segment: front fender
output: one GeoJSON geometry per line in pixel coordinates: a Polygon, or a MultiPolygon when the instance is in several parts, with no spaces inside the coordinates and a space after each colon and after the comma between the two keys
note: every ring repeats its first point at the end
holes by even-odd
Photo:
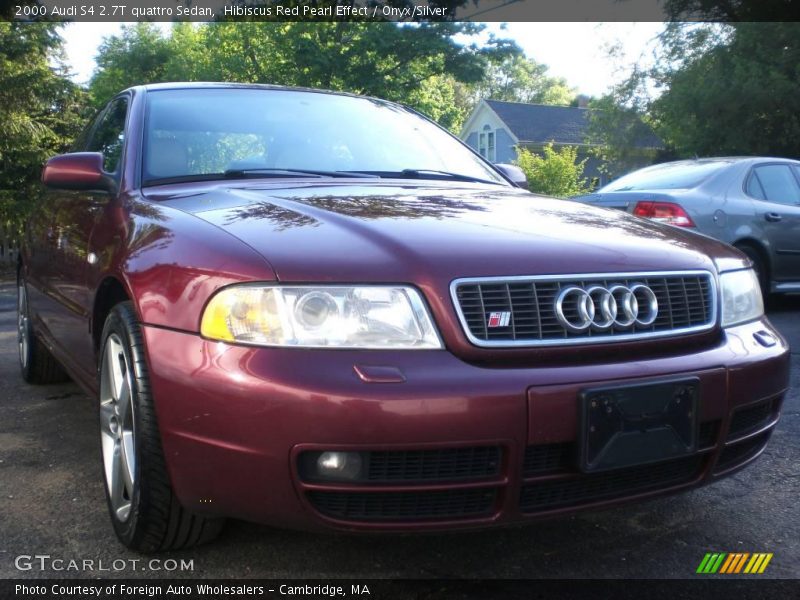
{"type": "Polygon", "coordinates": [[[154,203],[137,199],[129,203],[123,242],[108,263],[108,275],[115,275],[122,280],[141,320],[145,324],[192,332],[198,332],[203,307],[215,291],[230,284],[249,281],[275,281],[276,275],[269,263],[257,252],[224,230],[188,213],[154,203]]]}

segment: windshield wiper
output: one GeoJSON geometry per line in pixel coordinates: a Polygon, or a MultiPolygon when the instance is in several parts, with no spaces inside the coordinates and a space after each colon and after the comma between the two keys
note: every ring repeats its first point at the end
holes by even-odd
{"type": "Polygon", "coordinates": [[[216,179],[275,178],[302,178],[306,177],[323,178],[368,178],[372,179],[381,178],[422,179],[447,180],[502,185],[497,182],[456,173],[429,169],[404,169],[400,171],[335,171],[285,168],[244,168],[240,169],[229,169],[221,173],[208,173],[150,179],[142,183],[146,186],[207,181],[216,179]]]}
{"type": "Polygon", "coordinates": [[[283,168],[244,168],[242,169],[229,169],[224,172],[224,177],[229,178],[264,177],[272,177],[276,178],[285,177],[309,176],[318,177],[355,178],[376,178],[376,175],[359,172],[345,171],[334,171],[303,169],[283,168]]]}
{"type": "Polygon", "coordinates": [[[443,170],[425,169],[415,169],[409,168],[398,171],[366,171],[372,175],[376,175],[383,178],[424,179],[445,180],[502,185],[498,182],[443,170]]]}

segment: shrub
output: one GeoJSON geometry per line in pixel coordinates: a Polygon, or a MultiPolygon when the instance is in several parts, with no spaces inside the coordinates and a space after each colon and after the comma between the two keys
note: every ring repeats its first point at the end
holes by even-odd
{"type": "Polygon", "coordinates": [[[530,151],[524,148],[517,148],[518,157],[515,162],[525,173],[527,177],[530,191],[556,197],[568,197],[590,192],[590,187],[587,180],[583,175],[586,159],[577,162],[577,147],[565,146],[559,149],[554,149],[553,144],[549,143],[544,146],[542,155],[530,151]]]}

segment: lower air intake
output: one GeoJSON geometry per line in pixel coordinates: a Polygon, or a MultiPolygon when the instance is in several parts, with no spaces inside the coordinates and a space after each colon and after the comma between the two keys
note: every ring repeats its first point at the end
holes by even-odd
{"type": "Polygon", "coordinates": [[[425,520],[431,519],[440,520],[474,518],[492,515],[494,510],[497,493],[495,488],[478,488],[438,491],[392,492],[361,492],[313,491],[308,493],[308,497],[313,506],[322,514],[336,519],[366,522],[383,522],[425,520]]]}
{"type": "Polygon", "coordinates": [[[601,473],[586,475],[579,475],[573,478],[529,484],[523,488],[520,501],[523,512],[530,513],[580,505],[627,495],[667,488],[690,482],[696,478],[702,466],[703,456],[692,456],[666,462],[627,468],[601,473]]]}

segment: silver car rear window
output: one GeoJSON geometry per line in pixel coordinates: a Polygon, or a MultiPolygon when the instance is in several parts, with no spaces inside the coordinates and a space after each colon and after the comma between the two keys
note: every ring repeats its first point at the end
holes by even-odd
{"type": "Polygon", "coordinates": [[[614,181],[602,188],[599,192],[612,192],[636,190],[659,190],[688,189],[696,187],[705,181],[711,176],[731,164],[729,161],[693,161],[689,162],[666,163],[645,168],[626,175],[614,181]]]}

